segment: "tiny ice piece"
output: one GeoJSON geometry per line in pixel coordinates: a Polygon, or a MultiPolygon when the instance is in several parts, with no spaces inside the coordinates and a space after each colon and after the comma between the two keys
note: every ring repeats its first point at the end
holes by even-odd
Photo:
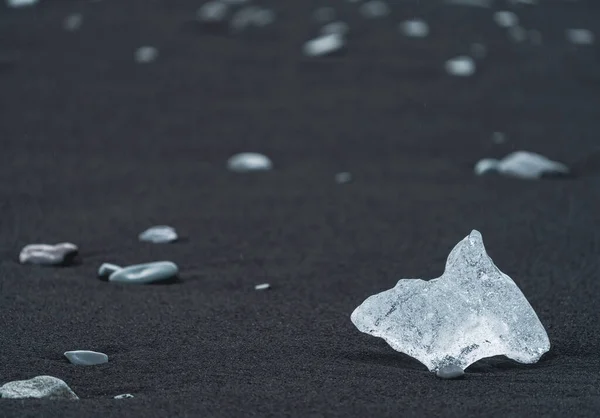
{"type": "Polygon", "coordinates": [[[68,351],[64,353],[65,357],[73,364],[78,365],[85,365],[83,366],[103,364],[108,362],[108,356],[103,353],[85,350],[77,350],[73,351],[68,351]]]}
{"type": "Polygon", "coordinates": [[[66,242],[53,245],[43,244],[31,244],[24,247],[19,256],[19,261],[23,264],[54,265],[69,264],[78,255],[78,247],[71,243],[66,242]]]}
{"type": "Polygon", "coordinates": [[[266,290],[270,288],[270,284],[266,283],[261,284],[255,285],[255,290],[266,290]]]}
{"type": "Polygon", "coordinates": [[[98,271],[98,276],[101,277],[106,277],[119,270],[122,270],[122,267],[119,266],[114,264],[107,263],[103,263],[100,267],[98,271]]]}
{"type": "Polygon", "coordinates": [[[336,183],[341,184],[347,183],[351,181],[352,180],[352,176],[351,173],[347,172],[340,172],[335,175],[335,179],[336,183]]]}
{"type": "Polygon", "coordinates": [[[229,10],[228,4],[218,1],[209,1],[202,6],[198,9],[196,15],[198,20],[205,23],[212,22],[218,22],[223,21],[226,17],[229,10]]]}
{"type": "Polygon", "coordinates": [[[330,34],[320,36],[305,43],[303,47],[303,51],[306,56],[313,57],[328,55],[339,51],[343,48],[345,43],[342,35],[338,33],[332,33],[330,34]]]}
{"type": "Polygon", "coordinates": [[[65,30],[70,31],[74,31],[78,30],[81,26],[83,22],[83,15],[79,13],[75,13],[66,17],[63,23],[63,26],[65,30]]]}
{"type": "Polygon", "coordinates": [[[359,9],[360,13],[366,18],[378,18],[386,16],[390,13],[390,9],[387,3],[383,1],[379,0],[371,0],[362,4],[359,9]]]}
{"type": "Polygon", "coordinates": [[[264,155],[257,153],[248,152],[236,154],[229,158],[227,162],[227,168],[231,171],[240,173],[254,171],[266,171],[272,169],[272,163],[270,159],[264,155]]]}
{"type": "Polygon", "coordinates": [[[113,272],[109,277],[109,282],[114,282],[130,284],[148,284],[168,280],[177,276],[179,270],[176,264],[168,261],[163,261],[159,262],[154,262],[129,266],[113,272]]]}
{"type": "Polygon", "coordinates": [[[446,61],[445,66],[446,71],[451,75],[463,77],[472,76],[475,72],[475,63],[473,59],[467,56],[459,56],[446,61]]]}
{"type": "Polygon", "coordinates": [[[451,250],[442,276],[433,280],[401,279],[393,288],[369,297],[351,313],[351,320],[360,331],[383,339],[394,349],[414,357],[434,373],[448,366],[458,367],[463,370],[473,363],[483,358],[502,355],[521,363],[535,363],[551,348],[547,333],[532,307],[513,280],[507,275],[500,271],[486,252],[481,234],[474,230],[451,250]]]}
{"type": "Polygon", "coordinates": [[[146,64],[144,63],[149,63],[155,60],[158,56],[158,51],[155,47],[149,46],[142,46],[135,51],[134,58],[136,62],[146,64]]]}
{"type": "Polygon", "coordinates": [[[519,21],[518,17],[515,13],[508,11],[498,11],[493,14],[493,19],[498,26],[506,28],[518,25],[519,21]]]}
{"type": "Polygon", "coordinates": [[[412,19],[400,23],[399,26],[400,31],[407,37],[419,38],[426,37],[429,33],[429,28],[428,24],[424,21],[420,19],[412,19]]]}
{"type": "Polygon", "coordinates": [[[122,394],[114,396],[114,399],[125,399],[134,398],[134,395],[127,393],[126,394],[122,394]]]}
{"type": "Polygon", "coordinates": [[[30,6],[34,5],[38,3],[38,0],[7,0],[7,4],[9,7],[16,8],[21,7],[30,6]]]}
{"type": "Polygon", "coordinates": [[[499,160],[491,159],[484,159],[478,162],[475,167],[476,174],[483,174],[492,171],[496,171],[502,175],[527,179],[538,179],[545,174],[567,174],[571,171],[565,164],[553,161],[539,154],[525,151],[516,151],[499,160]]]}
{"type": "Polygon", "coordinates": [[[594,33],[587,29],[567,29],[565,33],[566,33],[566,37],[568,41],[574,44],[581,45],[590,45],[594,43],[595,38],[594,33]]]}
{"type": "Polygon", "coordinates": [[[464,377],[464,370],[459,367],[455,365],[449,365],[444,367],[443,367],[437,371],[436,376],[442,379],[456,379],[464,377]]]}
{"type": "Polygon", "coordinates": [[[178,236],[175,229],[172,227],[163,225],[152,227],[139,234],[139,240],[148,242],[157,243],[169,243],[177,240],[178,236]]]}
{"type": "Polygon", "coordinates": [[[9,382],[0,387],[0,398],[9,399],[24,399],[28,398],[47,399],[60,399],[77,400],[79,398],[69,387],[64,381],[53,376],[41,375],[31,379],[9,382]]]}

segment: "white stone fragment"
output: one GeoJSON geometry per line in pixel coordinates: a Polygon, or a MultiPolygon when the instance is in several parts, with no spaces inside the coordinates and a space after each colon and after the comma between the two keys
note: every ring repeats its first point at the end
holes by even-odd
{"type": "Polygon", "coordinates": [[[339,184],[342,184],[350,182],[352,180],[352,176],[351,173],[347,172],[340,172],[335,175],[335,182],[339,184]]]}
{"type": "Polygon", "coordinates": [[[464,77],[472,76],[475,72],[476,68],[474,60],[470,57],[466,56],[458,56],[449,60],[445,64],[445,68],[448,74],[455,76],[464,77]]]}
{"type": "Polygon", "coordinates": [[[103,364],[108,362],[108,357],[106,354],[98,352],[85,350],[75,350],[73,351],[68,351],[64,353],[70,363],[77,365],[81,365],[86,366],[103,364]]]}
{"type": "Polygon", "coordinates": [[[74,31],[78,30],[82,26],[83,20],[83,15],[80,13],[75,13],[70,15],[65,18],[63,24],[63,28],[68,31],[74,31]]]}
{"type": "Polygon", "coordinates": [[[342,36],[347,35],[350,29],[348,24],[344,22],[340,21],[334,21],[336,22],[331,22],[325,25],[321,29],[321,34],[324,35],[336,34],[342,36]]]}
{"type": "Polygon", "coordinates": [[[30,6],[37,4],[39,0],[7,0],[6,3],[9,7],[16,8],[30,6]]]}
{"type": "Polygon", "coordinates": [[[493,2],[493,0],[444,0],[445,3],[457,6],[482,7],[480,8],[490,8],[493,2]]]}
{"type": "Polygon", "coordinates": [[[126,394],[122,394],[114,396],[114,399],[127,399],[134,398],[134,395],[127,393],[126,394]]]}
{"type": "Polygon", "coordinates": [[[303,53],[309,57],[314,57],[325,56],[340,51],[345,46],[345,42],[343,36],[337,33],[331,33],[333,34],[323,35],[306,42],[303,47],[303,53]]]}
{"type": "Polygon", "coordinates": [[[262,154],[250,152],[236,154],[229,158],[227,162],[227,168],[231,171],[241,173],[255,171],[266,171],[271,170],[273,165],[270,159],[266,156],[262,154]]]}
{"type": "Polygon", "coordinates": [[[139,234],[139,240],[142,241],[156,243],[168,243],[176,241],[178,238],[177,232],[173,227],[165,225],[160,225],[158,226],[154,226],[146,230],[139,234]]]}
{"type": "Polygon", "coordinates": [[[383,339],[394,349],[416,358],[433,373],[450,366],[455,366],[463,370],[480,359],[499,355],[503,355],[520,363],[535,363],[551,348],[547,333],[532,307],[513,280],[507,275],[501,272],[486,252],[481,234],[474,229],[470,234],[458,243],[449,254],[443,275],[433,280],[402,279],[391,289],[369,297],[351,313],[351,320],[360,331],[383,339]]]}
{"type": "Polygon", "coordinates": [[[51,376],[41,375],[28,380],[14,381],[7,383],[0,387],[0,397],[7,399],[23,399],[27,398],[62,399],[76,400],[80,398],[73,392],[63,380],[51,376]]]}
{"type": "Polygon", "coordinates": [[[429,26],[424,20],[418,19],[411,19],[400,23],[399,26],[400,31],[407,37],[420,38],[426,37],[429,33],[429,26]]]}
{"type": "Polygon", "coordinates": [[[375,18],[381,18],[386,16],[390,13],[390,9],[387,3],[381,0],[370,0],[360,5],[359,12],[366,18],[372,19],[375,18]]]}
{"type": "Polygon", "coordinates": [[[199,8],[196,13],[197,20],[206,23],[219,22],[223,21],[226,17],[229,10],[229,4],[219,1],[215,0],[206,3],[199,8]]]}
{"type": "Polygon", "coordinates": [[[506,176],[524,179],[539,179],[545,174],[567,174],[571,171],[565,164],[553,161],[539,154],[525,151],[516,151],[499,160],[491,159],[483,159],[476,164],[475,169],[475,174],[484,174],[491,171],[494,171],[506,176]]]}
{"type": "Polygon", "coordinates": [[[335,9],[331,7],[320,7],[313,12],[313,18],[316,22],[321,23],[329,22],[335,19],[336,16],[335,9]]]}
{"type": "Polygon", "coordinates": [[[154,47],[150,46],[142,46],[135,51],[134,58],[137,63],[145,64],[153,61],[157,59],[158,55],[158,49],[154,47]]]}
{"type": "Polygon", "coordinates": [[[514,12],[508,11],[498,11],[493,14],[493,19],[498,26],[502,27],[507,28],[518,25],[519,21],[518,16],[514,12]]]}
{"type": "Polygon", "coordinates": [[[270,284],[266,283],[261,284],[255,285],[255,290],[267,290],[271,288],[270,284]]]}
{"type": "Polygon", "coordinates": [[[568,41],[574,44],[579,45],[590,45],[594,43],[595,37],[593,32],[587,29],[567,29],[565,33],[566,33],[566,37],[568,41]]]}

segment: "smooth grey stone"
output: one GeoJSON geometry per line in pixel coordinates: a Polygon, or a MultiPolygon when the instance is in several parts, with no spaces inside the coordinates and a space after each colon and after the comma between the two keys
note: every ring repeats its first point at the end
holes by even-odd
{"type": "Polygon", "coordinates": [[[126,394],[122,394],[114,396],[114,399],[125,399],[134,398],[134,395],[127,393],[126,394]]]}
{"type": "Polygon", "coordinates": [[[21,251],[19,257],[19,261],[23,264],[50,265],[58,265],[70,263],[78,253],[78,247],[71,243],[66,242],[53,245],[45,244],[31,244],[24,247],[21,251]]]}
{"type": "Polygon", "coordinates": [[[449,365],[444,367],[443,367],[437,371],[436,376],[442,379],[456,379],[464,377],[464,370],[459,367],[460,366],[454,365],[449,365]]]}
{"type": "Polygon", "coordinates": [[[7,383],[0,387],[0,397],[8,399],[40,398],[51,399],[65,399],[76,400],[80,398],[73,392],[63,380],[51,376],[43,375],[28,380],[14,381],[7,383]]]}
{"type": "Polygon", "coordinates": [[[122,269],[123,268],[117,265],[108,263],[103,263],[100,267],[98,271],[98,276],[101,277],[107,277],[111,275],[113,273],[122,269]]]}
{"type": "Polygon", "coordinates": [[[108,356],[103,353],[85,350],[77,350],[73,351],[68,351],[64,353],[68,360],[73,364],[87,366],[94,365],[103,364],[108,362],[108,356]]]}
{"type": "Polygon", "coordinates": [[[167,280],[175,277],[178,273],[178,267],[174,263],[166,261],[161,261],[129,266],[115,272],[109,276],[109,281],[112,282],[138,284],[148,284],[167,280]]]}

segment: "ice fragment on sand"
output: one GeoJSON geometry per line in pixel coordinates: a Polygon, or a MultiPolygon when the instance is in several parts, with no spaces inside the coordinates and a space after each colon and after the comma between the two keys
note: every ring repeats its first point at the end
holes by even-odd
{"type": "Polygon", "coordinates": [[[78,30],[81,26],[83,22],[83,15],[79,13],[75,13],[66,17],[63,23],[63,26],[65,30],[70,31],[74,31],[78,30]]]}
{"type": "Polygon", "coordinates": [[[261,284],[255,285],[255,290],[266,290],[270,289],[270,284],[266,283],[261,284]]]}
{"type": "Polygon", "coordinates": [[[507,28],[518,25],[519,21],[518,16],[514,13],[510,11],[498,11],[493,14],[493,19],[498,26],[502,27],[507,28]]]}
{"type": "Polygon", "coordinates": [[[229,12],[229,8],[228,4],[218,1],[209,1],[202,6],[198,9],[196,15],[198,20],[205,23],[209,23],[220,22],[224,20],[229,12]]]}
{"type": "Polygon", "coordinates": [[[263,171],[270,170],[272,167],[272,163],[270,159],[263,154],[247,152],[248,153],[242,153],[236,154],[229,158],[227,162],[227,166],[230,171],[238,172],[263,171]]]}
{"type": "Polygon", "coordinates": [[[350,182],[352,180],[352,176],[351,173],[347,172],[340,172],[335,175],[335,182],[339,184],[342,184],[350,182]]]}
{"type": "Polygon", "coordinates": [[[78,248],[74,244],[65,242],[53,245],[43,244],[31,244],[24,247],[19,256],[19,261],[23,264],[52,265],[65,265],[71,263],[78,254],[78,248]]]}
{"type": "Polygon", "coordinates": [[[178,236],[175,229],[172,227],[164,225],[155,226],[148,229],[141,233],[138,237],[140,241],[143,241],[155,243],[167,243],[175,241],[178,239],[178,236]]]}
{"type": "Polygon", "coordinates": [[[390,9],[387,3],[383,1],[379,0],[371,0],[362,4],[359,9],[360,13],[366,18],[380,18],[385,16],[390,13],[390,9]]]}
{"type": "Polygon", "coordinates": [[[394,349],[416,358],[430,370],[436,372],[447,366],[455,366],[463,370],[481,358],[502,355],[521,363],[535,363],[551,346],[546,332],[533,309],[512,279],[497,268],[486,252],[481,234],[474,229],[470,234],[457,244],[449,254],[443,275],[436,279],[426,281],[418,279],[402,279],[391,289],[369,297],[351,313],[351,320],[360,331],[382,338],[394,349]]]}
{"type": "Polygon", "coordinates": [[[467,56],[459,56],[446,61],[445,66],[446,71],[451,75],[463,77],[472,76],[475,72],[475,63],[473,59],[467,56]]]}
{"type": "Polygon", "coordinates": [[[155,60],[158,56],[158,51],[155,47],[149,46],[142,46],[135,51],[134,58],[137,63],[143,63],[141,64],[149,63],[155,60]]]}
{"type": "Polygon", "coordinates": [[[73,364],[78,365],[85,365],[83,366],[103,364],[108,362],[108,356],[103,353],[85,350],[76,350],[72,351],[68,351],[64,353],[65,357],[73,364]]]}
{"type": "Polygon", "coordinates": [[[407,37],[420,38],[426,37],[429,33],[429,28],[428,24],[424,21],[420,19],[412,19],[400,23],[399,26],[400,31],[407,37]]]}
{"type": "Polygon", "coordinates": [[[38,3],[38,0],[7,0],[6,2],[9,7],[17,8],[20,7],[30,6],[34,5],[38,3]]]}
{"type": "Polygon", "coordinates": [[[464,377],[464,370],[459,367],[455,365],[450,365],[443,367],[437,371],[436,376],[442,379],[457,379],[463,377],[464,377]]]}
{"type": "Polygon", "coordinates": [[[493,0],[445,0],[445,3],[460,6],[464,6],[477,7],[488,8],[492,6],[493,0]]]}
{"type": "Polygon", "coordinates": [[[337,33],[326,34],[306,42],[303,47],[304,54],[309,57],[315,57],[329,55],[338,52],[343,49],[345,42],[343,36],[337,33]]]}
{"type": "Polygon", "coordinates": [[[51,376],[41,375],[28,380],[14,381],[7,383],[0,387],[0,397],[11,399],[37,398],[54,399],[68,399],[75,400],[80,398],[73,392],[63,380],[51,376]]]}
{"type": "Polygon", "coordinates": [[[525,151],[516,151],[499,160],[489,158],[480,160],[475,167],[475,173],[479,175],[489,172],[497,172],[506,176],[516,177],[526,179],[537,179],[541,177],[545,174],[560,174],[565,175],[570,172],[569,168],[564,164],[549,159],[539,154],[525,151]]]}
{"type": "Polygon", "coordinates": [[[179,271],[177,265],[168,261],[162,261],[160,262],[154,262],[129,266],[115,271],[111,273],[108,279],[110,282],[114,282],[130,284],[147,284],[164,281],[175,278],[179,271]]]}
{"type": "Polygon", "coordinates": [[[568,41],[574,44],[581,45],[590,45],[594,43],[595,38],[594,33],[587,29],[567,29],[565,33],[566,33],[566,37],[568,41]]]}
{"type": "Polygon", "coordinates": [[[123,268],[119,266],[114,264],[107,263],[103,263],[100,267],[98,271],[98,276],[101,277],[105,277],[109,276],[116,271],[121,270],[123,268]]]}
{"type": "Polygon", "coordinates": [[[114,399],[125,399],[134,398],[134,395],[127,393],[126,394],[122,394],[114,396],[114,399]]]}
{"type": "Polygon", "coordinates": [[[341,36],[346,35],[349,31],[349,26],[347,23],[340,21],[336,21],[327,24],[322,27],[320,32],[324,35],[337,34],[341,36]]]}

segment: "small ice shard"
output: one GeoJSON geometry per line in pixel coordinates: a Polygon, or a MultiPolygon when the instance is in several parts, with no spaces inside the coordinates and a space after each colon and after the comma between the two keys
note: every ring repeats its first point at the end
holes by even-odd
{"type": "Polygon", "coordinates": [[[75,31],[79,29],[82,25],[83,21],[83,15],[80,13],[75,13],[66,17],[63,23],[63,26],[65,30],[70,31],[75,31]]]}
{"type": "Polygon", "coordinates": [[[352,176],[351,173],[347,172],[340,172],[335,175],[335,182],[339,184],[342,184],[350,182],[352,180],[352,176]]]}
{"type": "Polygon", "coordinates": [[[68,351],[64,353],[65,356],[72,364],[85,366],[103,364],[108,362],[108,357],[106,354],[98,352],[83,350],[77,350],[73,351],[68,351]]]}
{"type": "Polygon", "coordinates": [[[119,266],[114,264],[107,263],[103,263],[100,267],[98,271],[98,276],[101,277],[107,277],[111,275],[113,273],[119,270],[122,270],[122,267],[119,266]]]}
{"type": "Polygon", "coordinates": [[[134,398],[134,395],[127,393],[126,394],[122,394],[114,396],[114,399],[125,399],[134,398]]]}
{"type": "Polygon", "coordinates": [[[438,378],[445,379],[456,379],[464,377],[464,370],[457,366],[452,364],[447,366],[446,366],[439,369],[436,374],[438,378]]]}
{"type": "Polygon", "coordinates": [[[66,265],[71,263],[78,254],[78,250],[77,246],[71,243],[66,242],[53,245],[43,244],[31,244],[24,247],[21,251],[19,257],[19,261],[23,264],[52,265],[66,265]]]}
{"type": "Polygon", "coordinates": [[[447,61],[446,60],[445,67],[446,71],[451,75],[462,77],[467,77],[473,75],[475,72],[476,67],[473,59],[467,56],[458,56],[447,61]]]}
{"type": "Polygon", "coordinates": [[[498,11],[493,14],[493,19],[498,26],[502,27],[507,28],[518,25],[519,21],[518,16],[514,13],[510,11],[498,11]]]}
{"type": "Polygon", "coordinates": [[[426,37],[429,33],[429,28],[428,24],[424,21],[420,19],[412,19],[400,23],[399,26],[400,31],[407,37],[420,38],[426,37]]]}
{"type": "Polygon", "coordinates": [[[154,61],[158,56],[158,51],[155,47],[149,46],[142,46],[135,51],[134,58],[137,63],[145,64],[154,61]]]}
{"type": "Polygon", "coordinates": [[[159,262],[154,262],[129,266],[113,272],[109,277],[109,282],[114,282],[130,284],[149,284],[169,280],[175,278],[179,271],[177,265],[168,261],[163,261],[159,262]]]}
{"type": "Polygon", "coordinates": [[[594,43],[595,38],[594,33],[587,29],[567,29],[565,33],[566,33],[566,37],[568,41],[574,44],[579,45],[590,45],[594,43]]]}
{"type": "Polygon", "coordinates": [[[32,6],[38,3],[39,0],[7,0],[6,4],[10,7],[15,8],[21,7],[32,6]]]}
{"type": "Polygon", "coordinates": [[[210,1],[201,6],[197,11],[196,16],[197,16],[197,20],[203,23],[218,23],[224,21],[229,11],[229,5],[225,3],[219,1],[213,0],[215,1],[210,1]]]}
{"type": "Polygon", "coordinates": [[[349,26],[347,23],[340,21],[336,21],[327,24],[322,27],[320,31],[322,35],[326,35],[335,34],[342,36],[347,35],[349,31],[349,26]]]}
{"type": "Polygon", "coordinates": [[[7,399],[23,399],[28,398],[61,399],[78,400],[78,396],[73,392],[63,380],[51,376],[43,375],[28,380],[14,381],[7,383],[0,387],[0,397],[7,399]]]}
{"type": "Polygon", "coordinates": [[[273,164],[269,158],[262,154],[249,152],[236,154],[229,158],[227,162],[227,168],[231,171],[241,173],[255,171],[267,171],[271,169],[273,164]]]}
{"type": "Polygon", "coordinates": [[[475,230],[458,243],[449,254],[443,275],[433,280],[402,279],[391,289],[369,297],[351,313],[351,320],[360,331],[383,339],[394,349],[416,358],[432,372],[436,372],[448,366],[458,367],[463,370],[471,364],[483,358],[502,355],[521,363],[535,363],[550,349],[550,343],[546,332],[532,307],[513,280],[498,269],[486,252],[481,234],[475,230]]]}
{"type": "Polygon", "coordinates": [[[266,283],[261,284],[255,285],[255,290],[267,290],[271,288],[270,284],[266,283]]]}
{"type": "Polygon", "coordinates": [[[384,17],[390,13],[390,9],[387,3],[381,0],[370,0],[360,5],[359,11],[365,18],[369,18],[371,19],[384,17]]]}
{"type": "Polygon", "coordinates": [[[570,170],[565,164],[553,161],[539,154],[525,151],[516,151],[499,160],[493,159],[485,159],[481,160],[476,164],[475,169],[476,174],[480,175],[492,171],[494,171],[506,176],[516,177],[524,179],[538,179],[547,174],[564,175],[569,174],[570,170]]]}
{"type": "Polygon", "coordinates": [[[154,226],[150,228],[139,234],[139,240],[148,242],[157,243],[168,243],[176,241],[178,237],[176,230],[172,227],[164,225],[154,226]]]}
{"type": "Polygon", "coordinates": [[[316,57],[330,55],[341,51],[345,47],[345,42],[342,34],[336,33],[331,33],[329,34],[320,36],[305,43],[303,49],[304,54],[309,57],[316,57]]]}
{"type": "Polygon", "coordinates": [[[336,16],[335,9],[331,7],[320,7],[313,12],[313,19],[317,22],[322,23],[329,22],[335,19],[336,16]]]}

